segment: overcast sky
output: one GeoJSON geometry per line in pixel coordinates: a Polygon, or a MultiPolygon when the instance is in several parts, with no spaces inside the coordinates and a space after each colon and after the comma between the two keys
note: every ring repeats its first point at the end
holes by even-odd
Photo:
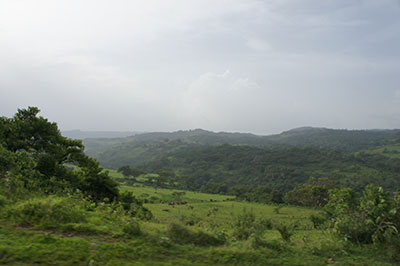
{"type": "Polygon", "coordinates": [[[41,115],[57,122],[62,130],[169,131],[200,128],[216,131],[251,132],[261,134],[275,133],[301,126],[314,126],[355,129],[382,128],[400,128],[400,0],[169,0],[78,0],[0,0],[0,116],[12,116],[19,107],[36,106],[42,110],[41,115]]]}

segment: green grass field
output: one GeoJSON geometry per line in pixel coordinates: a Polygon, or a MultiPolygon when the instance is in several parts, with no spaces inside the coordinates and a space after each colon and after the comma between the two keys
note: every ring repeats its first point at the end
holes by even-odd
{"type": "Polygon", "coordinates": [[[314,229],[309,217],[319,211],[299,207],[277,206],[235,201],[229,196],[144,187],[121,186],[122,191],[131,191],[143,200],[156,197],[165,203],[146,203],[145,206],[155,215],[151,221],[142,221],[126,216],[121,212],[101,205],[95,208],[75,198],[56,197],[44,198],[37,197],[16,202],[7,202],[1,207],[0,238],[0,264],[9,265],[330,265],[397,265],[386,253],[378,250],[372,245],[359,246],[340,240],[330,231],[314,229]],[[245,239],[240,239],[234,234],[238,219],[245,213],[253,214],[256,220],[268,221],[272,226],[245,239]],[[57,208],[53,208],[53,212],[47,213],[47,218],[33,215],[38,207],[45,204],[68,204],[63,213],[57,208]],[[279,232],[275,229],[275,225],[288,225],[292,234],[288,242],[284,240],[279,232]],[[170,206],[169,201],[188,201],[185,205],[170,206]],[[223,239],[223,242],[211,243],[216,239],[223,239]],[[30,214],[25,211],[21,212],[28,205],[30,214]]]}

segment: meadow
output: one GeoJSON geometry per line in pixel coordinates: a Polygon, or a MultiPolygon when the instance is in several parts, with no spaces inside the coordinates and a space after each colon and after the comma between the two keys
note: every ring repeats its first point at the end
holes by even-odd
{"type": "Polygon", "coordinates": [[[76,196],[55,196],[47,197],[32,194],[14,201],[2,198],[0,232],[0,263],[4,265],[189,265],[325,265],[329,264],[350,265],[395,265],[394,261],[385,253],[371,245],[358,246],[340,239],[331,231],[314,228],[309,216],[316,214],[318,210],[306,208],[235,201],[233,197],[229,196],[137,186],[120,185],[121,191],[131,191],[142,200],[159,198],[162,202],[143,204],[153,213],[153,218],[147,221],[124,215],[122,210],[106,204],[95,205],[76,196]],[[169,205],[169,202],[188,202],[183,205],[169,205]]]}

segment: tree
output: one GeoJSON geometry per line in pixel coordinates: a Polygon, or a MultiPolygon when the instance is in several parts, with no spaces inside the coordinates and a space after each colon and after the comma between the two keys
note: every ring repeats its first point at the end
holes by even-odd
{"type": "Polygon", "coordinates": [[[322,207],[328,202],[329,198],[329,190],[335,187],[333,182],[327,178],[322,178],[316,179],[318,178],[311,177],[307,183],[298,186],[293,190],[286,193],[285,198],[285,202],[290,204],[303,206],[316,207],[322,207]]]}
{"type": "Polygon", "coordinates": [[[131,174],[131,168],[127,165],[123,166],[121,166],[118,170],[118,172],[122,173],[125,177],[129,177],[131,174]]]}
{"type": "Polygon", "coordinates": [[[336,189],[330,191],[330,200],[325,208],[331,222],[330,226],[335,229],[336,232],[347,240],[358,243],[375,243],[395,245],[399,248],[400,244],[399,238],[400,220],[398,214],[400,210],[400,206],[397,193],[392,198],[389,193],[384,192],[382,188],[372,185],[368,185],[365,189],[361,198],[357,199],[355,191],[349,188],[336,189]]]}
{"type": "MultiPolygon", "coordinates": [[[[20,109],[12,118],[0,117],[0,149],[2,154],[0,159],[1,171],[4,172],[12,169],[13,165],[12,161],[3,159],[5,153],[12,154],[18,157],[19,155],[31,158],[33,161],[33,170],[39,173],[34,175],[23,175],[26,181],[39,183],[39,187],[50,187],[56,183],[63,182],[73,189],[79,189],[96,200],[102,200],[105,196],[111,200],[117,199],[118,195],[117,185],[99,165],[97,161],[86,156],[83,151],[84,147],[81,141],[69,139],[61,135],[57,125],[38,115],[40,111],[37,107],[29,107],[26,109],[20,109]],[[79,171],[75,172],[67,169],[66,164],[72,164],[78,167],[79,171]]],[[[25,168],[20,162],[19,167],[25,168]]]]}
{"type": "Polygon", "coordinates": [[[272,203],[274,203],[279,204],[284,203],[283,196],[282,192],[281,192],[277,190],[273,190],[270,195],[270,199],[272,203]]]}

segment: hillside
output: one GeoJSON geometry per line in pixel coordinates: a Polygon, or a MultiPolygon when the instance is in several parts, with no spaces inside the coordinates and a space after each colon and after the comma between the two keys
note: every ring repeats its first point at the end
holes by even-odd
{"type": "Polygon", "coordinates": [[[178,182],[185,183],[188,188],[196,190],[217,184],[226,184],[228,188],[238,185],[246,185],[254,187],[262,185],[284,192],[293,189],[296,185],[304,183],[311,177],[327,177],[339,185],[352,187],[360,191],[367,185],[371,183],[382,186],[389,190],[395,190],[400,187],[400,159],[385,160],[380,155],[362,154],[355,155],[339,152],[330,152],[322,151],[312,148],[283,148],[265,149],[247,146],[240,146],[223,145],[219,146],[191,146],[177,150],[143,163],[134,164],[134,166],[153,172],[165,169],[171,169],[178,177],[184,177],[178,182]]]}
{"type": "MultiPolygon", "coordinates": [[[[88,154],[98,159],[104,167],[115,169],[125,165],[142,168],[147,171],[153,172],[163,170],[172,171],[177,178],[182,177],[178,182],[185,184],[187,188],[196,189],[206,188],[211,184],[225,184],[229,187],[240,185],[258,186],[265,185],[283,192],[290,190],[297,185],[305,182],[311,177],[328,177],[339,185],[351,186],[357,190],[361,190],[369,183],[380,185],[390,190],[394,190],[399,187],[400,181],[399,158],[385,159],[384,155],[372,151],[381,149],[381,147],[397,145],[399,130],[381,130],[359,131],[338,130],[319,128],[299,128],[276,135],[265,136],[237,133],[216,133],[199,129],[190,131],[180,131],[172,133],[148,133],[126,138],[110,139],[85,139],[88,154]]],[[[386,152],[392,150],[386,147],[386,152]]]]}
{"type": "MultiPolygon", "coordinates": [[[[74,196],[47,196],[24,191],[24,195],[20,194],[12,200],[1,198],[0,211],[0,264],[5,265],[156,265],[164,266],[173,265],[189,266],[196,265],[325,265],[338,262],[342,265],[396,265],[398,254],[393,249],[377,249],[373,244],[365,245],[353,244],[341,239],[327,230],[314,228],[310,218],[320,212],[314,209],[286,206],[277,211],[277,206],[270,205],[232,201],[226,196],[187,192],[183,197],[189,205],[171,206],[164,203],[146,204],[155,217],[150,221],[143,221],[125,214],[113,205],[103,204],[94,205],[84,199],[74,196]],[[47,217],[42,217],[43,212],[47,217]]],[[[142,187],[123,187],[123,190],[150,197],[172,197],[177,191],[142,187]]]]}
{"type": "Polygon", "coordinates": [[[275,144],[304,147],[307,146],[323,149],[332,149],[352,152],[357,151],[371,147],[375,147],[383,144],[392,139],[400,136],[400,129],[388,130],[356,130],[334,129],[322,128],[305,127],[289,130],[277,135],[267,136],[264,138],[275,144]]]}
{"type": "Polygon", "coordinates": [[[200,129],[172,132],[161,132],[145,133],[118,139],[102,138],[90,138],[84,140],[87,153],[96,157],[104,151],[111,152],[123,149],[126,147],[134,147],[149,143],[176,140],[176,145],[185,144],[214,145],[230,144],[231,145],[246,145],[262,147],[294,146],[297,147],[311,147],[328,150],[331,149],[343,151],[357,151],[371,147],[382,145],[389,140],[400,136],[400,130],[344,130],[321,128],[304,127],[283,132],[280,134],[266,136],[262,136],[246,133],[213,132],[200,129]]]}

